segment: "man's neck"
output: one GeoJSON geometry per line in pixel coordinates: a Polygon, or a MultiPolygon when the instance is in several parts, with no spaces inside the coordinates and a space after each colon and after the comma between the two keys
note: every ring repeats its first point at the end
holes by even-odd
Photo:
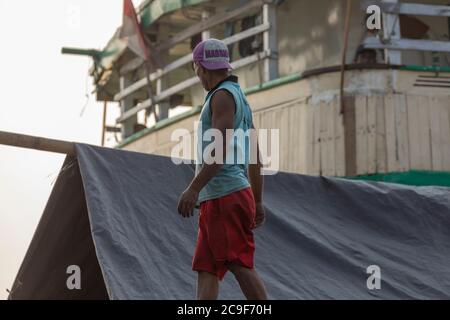
{"type": "Polygon", "coordinates": [[[214,75],[211,79],[210,86],[211,90],[216,87],[219,83],[226,79],[229,75],[228,72],[227,74],[219,75],[214,75]]]}

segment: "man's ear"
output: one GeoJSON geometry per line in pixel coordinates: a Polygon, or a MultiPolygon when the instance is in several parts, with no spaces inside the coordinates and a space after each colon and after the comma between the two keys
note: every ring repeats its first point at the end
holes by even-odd
{"type": "Polygon", "coordinates": [[[202,65],[200,63],[199,65],[202,71],[202,75],[203,73],[204,75],[209,73],[211,71],[207,69],[202,65]]]}

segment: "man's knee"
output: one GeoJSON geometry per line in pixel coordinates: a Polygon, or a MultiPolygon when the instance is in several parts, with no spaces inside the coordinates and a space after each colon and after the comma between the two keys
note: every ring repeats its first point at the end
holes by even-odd
{"type": "Polygon", "coordinates": [[[198,274],[197,297],[197,299],[202,300],[212,300],[217,299],[218,293],[218,277],[213,274],[208,272],[200,271],[198,274]]]}
{"type": "Polygon", "coordinates": [[[226,265],[226,266],[231,273],[237,277],[244,276],[252,272],[253,269],[248,268],[243,266],[236,263],[227,262],[226,265]]]}
{"type": "Polygon", "coordinates": [[[203,271],[198,271],[198,281],[203,284],[204,283],[207,285],[217,282],[218,280],[217,276],[209,272],[203,271]]]}

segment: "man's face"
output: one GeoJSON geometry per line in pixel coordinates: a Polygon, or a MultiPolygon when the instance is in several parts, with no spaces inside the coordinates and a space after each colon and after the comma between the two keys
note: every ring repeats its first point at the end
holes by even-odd
{"type": "Polygon", "coordinates": [[[196,75],[200,80],[204,89],[208,91],[210,89],[207,83],[205,68],[202,67],[199,63],[194,61],[192,64],[192,67],[196,75]]]}

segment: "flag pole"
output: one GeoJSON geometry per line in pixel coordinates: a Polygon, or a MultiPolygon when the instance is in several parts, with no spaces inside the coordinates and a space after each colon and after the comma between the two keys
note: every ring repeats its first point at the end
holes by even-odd
{"type": "Polygon", "coordinates": [[[102,123],[102,130],[101,141],[101,145],[104,146],[105,144],[105,140],[106,122],[107,106],[107,102],[105,99],[103,108],[102,123]]]}

